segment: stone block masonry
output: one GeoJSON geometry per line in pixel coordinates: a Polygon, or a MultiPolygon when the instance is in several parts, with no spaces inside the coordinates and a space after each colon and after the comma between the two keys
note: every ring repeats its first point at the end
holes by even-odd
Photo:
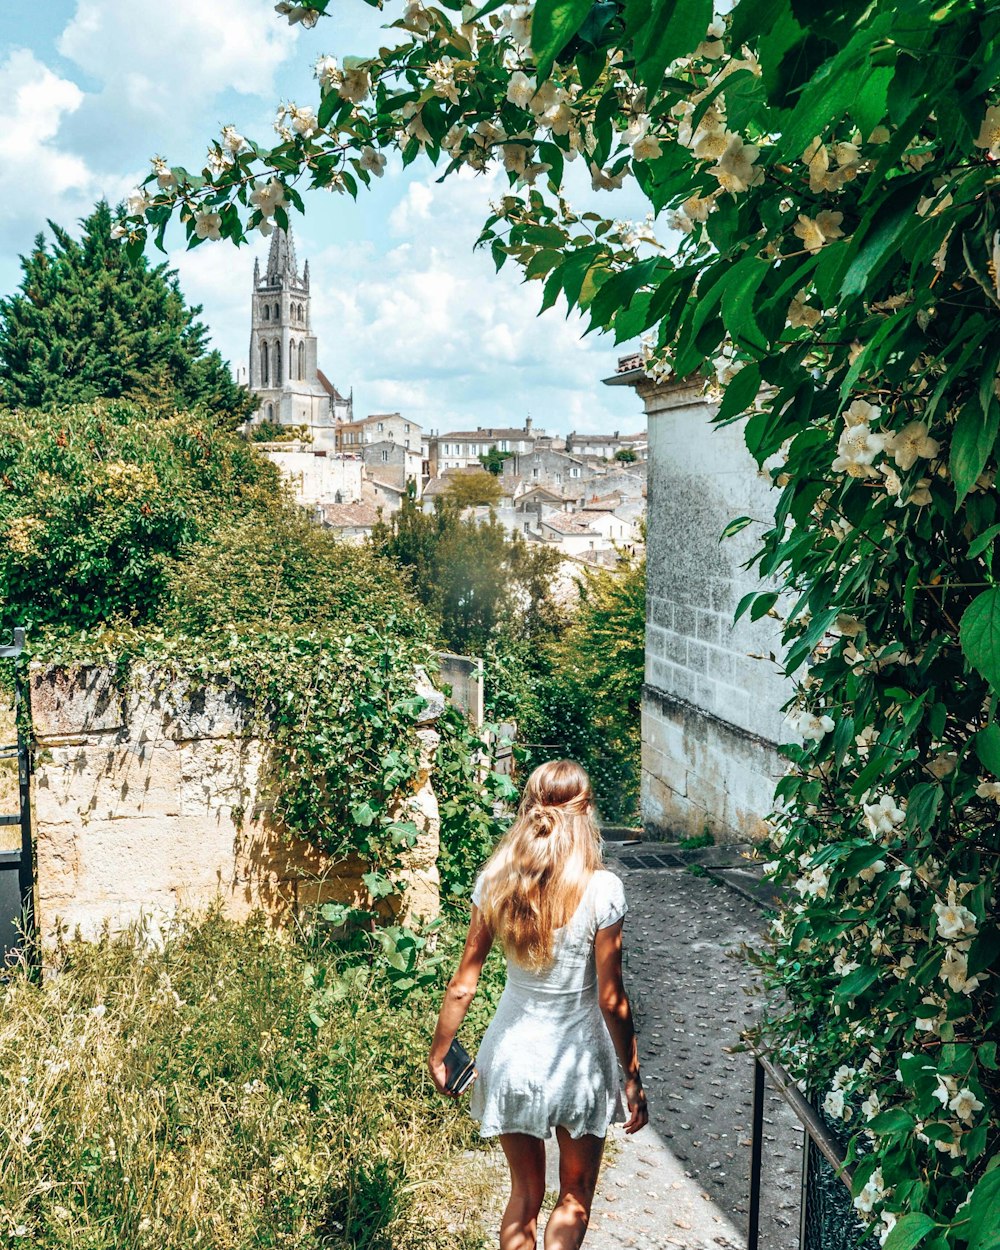
{"type": "MultiPolygon", "coordinates": [[[[38,667],[31,674],[30,692],[36,747],[32,805],[36,855],[36,913],[43,940],[60,924],[94,937],[106,923],[115,929],[143,916],[153,921],[220,900],[228,914],[238,918],[261,908],[277,922],[295,917],[309,905],[334,901],[368,905],[368,895],[361,877],[367,866],[355,858],[334,862],[305,841],[285,837],[268,821],[260,790],[269,747],[259,734],[247,699],[227,680],[187,681],[149,667],[134,671],[128,683],[104,666],[38,667]]],[[[416,733],[421,746],[421,767],[410,793],[400,798],[396,817],[415,822],[421,834],[404,865],[400,918],[436,916],[439,908],[439,816],[430,772],[439,737],[433,725],[444,704],[437,692],[418,688],[431,699],[416,733]]]]}
{"type": "Polygon", "coordinates": [[[745,447],[742,421],[720,428],[712,426],[713,406],[705,399],[700,383],[655,383],[639,375],[633,382],[645,404],[649,426],[646,671],[643,709],[642,820],[650,835],[671,838],[711,831],[719,842],[762,837],[775,785],[784,768],[776,747],[788,735],[781,710],[792,690],[779,665],[781,650],[779,624],[771,618],[733,620],[736,605],[747,591],[768,589],[749,565],[774,511],[775,491],[760,473],[745,447]],[[738,515],[753,519],[741,532],[722,540],[723,529],[738,515]]]}

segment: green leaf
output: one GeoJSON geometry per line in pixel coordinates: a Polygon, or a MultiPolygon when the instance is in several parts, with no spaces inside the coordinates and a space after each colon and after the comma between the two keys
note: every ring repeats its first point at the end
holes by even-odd
{"type": "Polygon", "coordinates": [[[861,967],[848,974],[834,992],[834,1001],[841,1003],[848,1002],[864,992],[868,988],[879,978],[880,972],[877,967],[861,967]]]}
{"type": "Polygon", "coordinates": [[[915,1124],[914,1117],[901,1108],[892,1108],[877,1115],[865,1125],[866,1129],[878,1135],[885,1135],[912,1131],[915,1124]]]}
{"type": "Polygon", "coordinates": [[[651,0],[626,0],[625,9],[626,36],[632,36],[638,77],[650,93],[658,90],[667,62],[691,52],[705,36],[713,18],[713,0],[651,0]]]}
{"type": "Polygon", "coordinates": [[[977,756],[985,768],[995,776],[1000,778],[1000,726],[994,723],[979,731],[975,736],[975,748],[977,756]]]}
{"type": "Polygon", "coordinates": [[[1000,1221],[1000,1167],[995,1167],[981,1178],[973,1191],[969,1207],[968,1250],[992,1250],[997,1240],[997,1228],[1000,1221]]]}
{"type": "Polygon", "coordinates": [[[981,534],[975,538],[969,547],[968,554],[969,558],[975,558],[981,555],[989,547],[1000,532],[1000,522],[991,526],[981,534]]]}
{"type": "Polygon", "coordinates": [[[885,1242],[882,1250],[913,1250],[936,1226],[935,1222],[924,1213],[914,1212],[905,1215],[896,1223],[885,1242]]]}
{"type": "Polygon", "coordinates": [[[531,24],[531,46],[536,56],[537,74],[539,82],[547,76],[556,58],[578,30],[589,14],[592,6],[592,0],[537,0],[531,24]]]}
{"type": "Polygon", "coordinates": [[[714,418],[715,424],[724,424],[743,416],[754,402],[760,390],[761,384],[760,367],[752,362],[739,370],[727,385],[719,408],[714,418]]]}
{"type": "Polygon", "coordinates": [[[995,402],[989,402],[985,413],[977,397],[968,401],[960,411],[952,437],[949,467],[956,489],[956,511],[983,470],[996,440],[1000,410],[995,402]]]}
{"type": "Polygon", "coordinates": [[[963,614],[960,624],[960,641],[963,653],[971,666],[985,678],[994,689],[1000,689],[1000,589],[993,588],[978,595],[963,614]]]}
{"type": "Polygon", "coordinates": [[[748,525],[752,523],[753,518],[746,516],[741,516],[730,521],[725,527],[720,535],[719,542],[740,532],[748,525]]]}

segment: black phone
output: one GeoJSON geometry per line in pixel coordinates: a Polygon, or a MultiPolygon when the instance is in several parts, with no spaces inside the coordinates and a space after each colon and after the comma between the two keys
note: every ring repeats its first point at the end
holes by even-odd
{"type": "Polygon", "coordinates": [[[470,1086],[477,1075],[474,1061],[456,1037],[452,1042],[445,1056],[444,1061],[446,1072],[445,1088],[450,1093],[457,1096],[470,1086]]]}

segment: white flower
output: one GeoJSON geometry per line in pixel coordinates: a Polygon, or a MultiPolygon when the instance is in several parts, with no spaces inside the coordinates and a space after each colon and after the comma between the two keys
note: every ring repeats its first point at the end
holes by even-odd
{"type": "Polygon", "coordinates": [[[870,1120],[880,1113],[881,1108],[878,1096],[876,1091],[872,1091],[865,1100],[861,1103],[861,1110],[866,1120],[870,1120]]]}
{"type": "Polygon", "coordinates": [[[870,404],[867,400],[857,399],[852,402],[842,415],[847,426],[851,427],[863,424],[870,425],[881,416],[881,407],[870,404]]]}
{"type": "Polygon", "coordinates": [[[820,865],[796,880],[795,886],[801,897],[811,896],[821,898],[825,898],[828,890],[830,878],[828,872],[820,865]]]}
{"type": "Polygon", "coordinates": [[[791,300],[786,316],[786,321],[792,328],[813,327],[821,320],[822,314],[820,310],[808,304],[800,292],[791,300]]]}
{"type": "Polygon", "coordinates": [[[841,1065],[834,1074],[832,1080],[832,1088],[840,1090],[844,1089],[854,1081],[857,1075],[857,1070],[849,1065],[841,1065]]]}
{"type": "Polygon", "coordinates": [[[854,971],[860,966],[855,960],[850,959],[846,949],[841,949],[834,958],[833,963],[833,971],[839,975],[845,976],[854,971]]]}
{"type": "Polygon", "coordinates": [[[976,793],[978,797],[992,799],[1000,803],[1000,782],[993,782],[983,781],[977,788],[976,793]]]}
{"type": "Polygon", "coordinates": [[[944,752],[938,754],[926,765],[927,769],[935,778],[942,779],[952,773],[957,766],[958,756],[956,752],[944,752]]]}
{"type": "Polygon", "coordinates": [[[845,428],[840,437],[838,444],[838,454],[831,465],[835,472],[845,472],[850,476],[859,478],[877,476],[877,471],[870,467],[875,457],[883,450],[884,441],[882,435],[873,433],[867,424],[862,423],[845,428]]]}
{"type": "Polygon", "coordinates": [[[452,157],[457,159],[461,152],[461,144],[468,132],[467,127],[459,123],[454,123],[442,139],[442,146],[452,157]]]}
{"type": "Polygon", "coordinates": [[[402,23],[406,28],[419,33],[426,33],[432,25],[432,19],[431,15],[420,0],[407,0],[402,19],[402,23]]]}
{"type": "Polygon", "coordinates": [[[382,177],[387,163],[386,157],[370,145],[364,145],[361,151],[359,162],[360,168],[373,174],[377,177],[382,177]]]}
{"type": "Polygon", "coordinates": [[[371,79],[368,67],[361,66],[350,69],[345,68],[342,72],[342,80],[337,88],[339,96],[354,103],[358,103],[365,99],[371,90],[371,79]]]}
{"type": "Polygon", "coordinates": [[[709,39],[719,39],[724,37],[726,30],[725,22],[720,18],[715,18],[708,28],[706,34],[709,39]]]}
{"type": "Polygon", "coordinates": [[[660,156],[662,149],[659,141],[653,136],[645,135],[634,144],[632,150],[634,159],[642,161],[653,160],[660,156]]]}
{"type": "Polygon", "coordinates": [[[803,712],[796,719],[797,729],[800,736],[807,741],[820,741],[825,735],[835,729],[837,723],[827,714],[818,715],[803,712]]]}
{"type": "Polygon", "coordinates": [[[694,195],[685,200],[681,205],[681,209],[692,222],[706,222],[709,215],[716,207],[715,194],[704,197],[694,195]]]}
{"type": "Polygon", "coordinates": [[[130,232],[128,227],[119,221],[111,227],[110,236],[112,239],[117,240],[128,236],[130,232]]]}
{"type": "Polygon", "coordinates": [[[840,227],[843,219],[843,213],[823,209],[814,219],[800,213],[792,231],[802,240],[806,249],[813,253],[818,252],[829,240],[843,237],[843,232],[840,227]]]}
{"type": "Polygon", "coordinates": [[[151,203],[150,197],[144,188],[135,188],[128,195],[126,201],[127,213],[131,216],[143,216],[146,209],[151,203]]]}
{"type": "Polygon", "coordinates": [[[975,1112],[982,1110],[984,1105],[978,1099],[971,1089],[964,1087],[948,1102],[948,1109],[953,1111],[959,1119],[968,1124],[972,1123],[975,1112]]]}
{"type": "Polygon", "coordinates": [[[105,1004],[101,1003],[96,1005],[89,1010],[89,1013],[92,1017],[101,1018],[106,1014],[107,1009],[105,1004]]]}
{"type": "Polygon", "coordinates": [[[307,28],[313,28],[317,23],[321,14],[316,10],[307,8],[303,5],[290,3],[286,0],[281,0],[275,6],[275,12],[286,17],[290,25],[300,23],[307,28]]]}
{"type": "Polygon", "coordinates": [[[854,1198],[854,1205],[857,1210],[866,1213],[871,1212],[875,1204],[882,1200],[885,1194],[885,1187],[881,1168],[876,1168],[858,1196],[854,1198]]]}
{"type": "Polygon", "coordinates": [[[262,236],[267,237],[273,232],[273,225],[268,219],[264,218],[258,223],[257,229],[262,236]]]}
{"type": "Polygon", "coordinates": [[[408,101],[401,107],[401,114],[406,120],[405,133],[416,140],[422,146],[431,141],[431,136],[422,120],[422,107],[419,101],[408,101]]]}
{"type": "Polygon", "coordinates": [[[612,174],[603,170],[595,163],[591,163],[590,168],[592,179],[592,186],[594,190],[615,190],[620,189],[627,173],[627,167],[622,169],[618,174],[612,174]]]}
{"type": "Polygon", "coordinates": [[[237,155],[243,150],[246,145],[246,140],[236,129],[233,125],[225,125],[222,131],[222,139],[224,147],[233,155],[237,155]]]}
{"type": "Polygon", "coordinates": [[[802,155],[802,160],[808,168],[810,190],[815,194],[827,189],[826,177],[829,166],[829,154],[828,150],[820,138],[815,138],[802,155]]]}
{"type": "Polygon", "coordinates": [[[433,90],[436,95],[449,100],[454,104],[458,104],[459,100],[454,74],[454,63],[451,57],[445,56],[427,66],[426,72],[433,85],[433,90]]]}
{"type": "Polygon", "coordinates": [[[311,107],[301,107],[293,106],[289,111],[293,128],[302,138],[309,138],[316,132],[318,125],[318,119],[315,110],[311,107]]]}
{"type": "Polygon", "coordinates": [[[527,75],[521,70],[516,70],[511,76],[508,83],[506,97],[509,102],[520,108],[527,109],[536,92],[536,86],[535,79],[527,75]]]}
{"type": "MultiPolygon", "coordinates": [[[[839,614],[836,619],[835,625],[837,630],[845,637],[852,638],[859,636],[864,631],[865,626],[859,619],[852,615],[848,614],[839,614]]],[[[872,729],[871,725],[867,729],[872,729]]]]}
{"type": "Polygon", "coordinates": [[[879,1229],[877,1234],[880,1246],[884,1246],[889,1234],[895,1226],[898,1218],[896,1214],[884,1210],[881,1214],[881,1219],[883,1223],[883,1227],[879,1229]]]}
{"type": "Polygon", "coordinates": [[[885,436],[885,451],[892,455],[897,467],[905,471],[911,468],[918,458],[932,458],[938,454],[940,446],[937,441],[929,437],[928,427],[921,421],[913,421],[898,432],[890,433],[885,436]]]}
{"type": "Polygon", "coordinates": [[[286,200],[284,185],[277,179],[271,179],[268,183],[256,186],[249,196],[250,201],[261,213],[266,218],[272,216],[277,208],[285,204],[286,200]]]}
{"type": "Polygon", "coordinates": [[[207,211],[197,211],[194,217],[196,236],[200,239],[206,239],[216,241],[221,239],[221,229],[222,219],[219,213],[207,211]]]}
{"type": "Polygon", "coordinates": [[[823,1105],[823,1109],[827,1115],[838,1119],[843,1118],[845,1107],[845,1098],[843,1090],[839,1089],[832,1089],[825,1097],[823,1105]]]}
{"type": "Polygon", "coordinates": [[[976,917],[971,911],[962,905],[950,901],[946,903],[935,903],[933,909],[937,918],[937,935],[945,940],[975,936],[978,931],[976,917]]]}
{"type": "Polygon", "coordinates": [[[987,110],[978,135],[974,141],[976,146],[986,149],[993,159],[1000,159],[1000,106],[990,106],[987,110]]]}
{"type": "Polygon", "coordinates": [[[509,143],[502,146],[501,151],[504,167],[506,171],[522,175],[527,165],[528,149],[524,143],[509,143]]]}
{"type": "Polygon", "coordinates": [[[324,88],[338,88],[344,79],[336,58],[331,56],[325,56],[318,59],[314,68],[314,74],[324,88]]]}
{"type": "Polygon", "coordinates": [[[880,837],[892,833],[895,828],[905,820],[905,809],[898,806],[894,798],[888,794],[883,794],[873,803],[863,805],[864,820],[873,836],[880,837]]]}
{"type": "Polygon", "coordinates": [[[954,946],[948,946],[946,950],[939,973],[939,978],[943,980],[957,993],[969,994],[978,987],[980,980],[978,976],[968,977],[968,958],[966,954],[954,946]]]}
{"type": "Polygon", "coordinates": [[[169,190],[173,189],[178,185],[176,177],[162,158],[154,158],[153,163],[154,169],[156,173],[158,187],[163,190],[169,190]]]}
{"type": "Polygon", "coordinates": [[[533,5],[525,3],[514,6],[505,13],[503,20],[503,29],[509,35],[513,42],[523,48],[530,48],[531,30],[531,24],[533,12],[533,5]]]}
{"type": "Polygon", "coordinates": [[[745,191],[763,179],[763,172],[755,167],[754,163],[759,155],[759,147],[745,144],[740,136],[731,133],[727,138],[726,146],[717,163],[710,171],[718,180],[723,188],[733,194],[745,191]]]}

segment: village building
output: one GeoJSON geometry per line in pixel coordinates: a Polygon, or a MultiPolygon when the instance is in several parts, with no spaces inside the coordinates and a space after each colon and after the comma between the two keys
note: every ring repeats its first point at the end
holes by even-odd
{"type": "Polygon", "coordinates": [[[392,485],[402,492],[410,485],[415,496],[419,497],[422,492],[422,459],[419,446],[412,450],[399,442],[384,439],[363,445],[361,457],[370,477],[392,485]]]}
{"type": "Polygon", "coordinates": [[[315,447],[335,449],[337,424],[353,419],[353,398],[343,396],[317,366],[317,340],[311,329],[311,298],[308,260],[299,274],[292,232],[274,229],[266,268],[262,274],[258,260],[254,265],[248,382],[250,391],[259,398],[259,405],[250,422],[301,428],[315,447]]]}
{"type": "Polygon", "coordinates": [[[316,508],[316,518],[323,526],[332,530],[343,540],[357,544],[361,543],[369,537],[380,516],[380,509],[371,503],[359,502],[326,504],[316,508]]]}
{"type": "Polygon", "coordinates": [[[404,418],[399,412],[394,413],[373,414],[365,418],[343,423],[337,428],[336,435],[337,450],[346,453],[361,454],[364,447],[377,442],[395,442],[420,456],[422,444],[421,426],[404,418]]]}
{"type": "Polygon", "coordinates": [[[437,476],[449,469],[477,466],[481,464],[479,457],[487,454],[494,448],[501,452],[516,453],[527,453],[533,448],[538,438],[544,435],[544,431],[532,429],[532,419],[528,417],[523,428],[497,427],[479,427],[474,431],[459,431],[444,433],[432,433],[427,439],[428,476],[437,476]]]}
{"type": "Polygon", "coordinates": [[[535,486],[542,486],[561,494],[565,488],[581,487],[592,475],[592,470],[580,459],[564,452],[534,449],[528,452],[514,455],[503,462],[502,475],[505,479],[519,478],[523,489],[529,489],[535,486]]]}
{"type": "Polygon", "coordinates": [[[618,452],[631,451],[638,461],[639,456],[635,449],[639,445],[645,446],[647,442],[645,433],[621,436],[618,430],[610,434],[590,434],[578,433],[574,431],[565,437],[565,450],[574,456],[599,460],[614,460],[618,452]]]}
{"type": "Polygon", "coordinates": [[[350,504],[361,501],[363,492],[364,464],[360,459],[339,456],[334,452],[297,442],[262,444],[263,452],[278,468],[299,503],[308,508],[313,508],[327,504],[350,504]]]}

